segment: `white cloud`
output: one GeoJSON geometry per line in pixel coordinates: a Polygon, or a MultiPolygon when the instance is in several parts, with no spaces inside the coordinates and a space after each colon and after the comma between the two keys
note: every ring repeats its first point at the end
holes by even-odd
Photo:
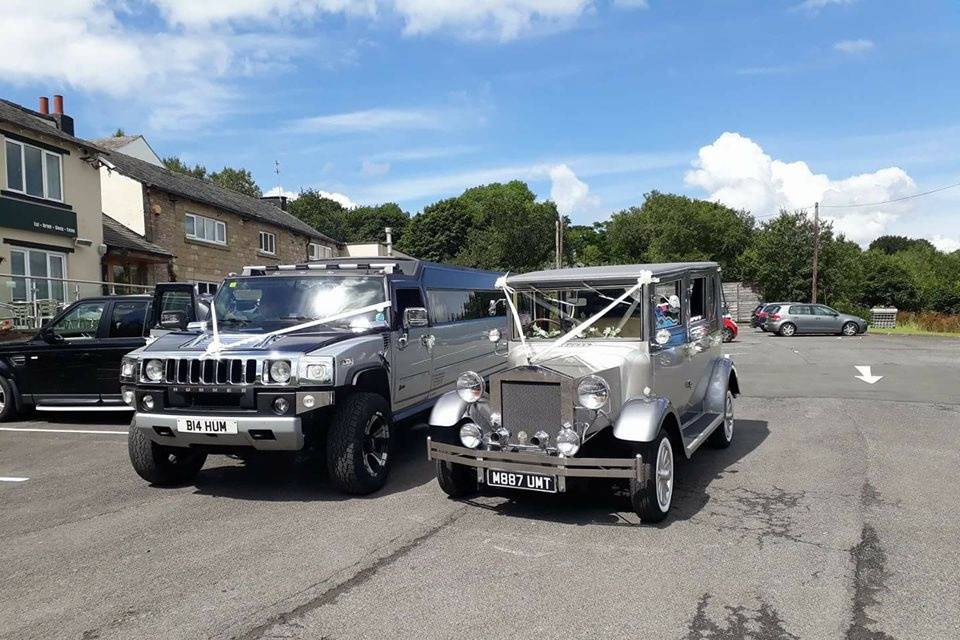
{"type": "Polygon", "coordinates": [[[373,0],[179,0],[153,0],[169,23],[195,28],[206,28],[216,24],[235,22],[263,21],[272,18],[287,18],[312,19],[324,14],[333,14],[340,13],[349,15],[370,16],[376,15],[378,2],[373,0]]]}
{"type": "Polygon", "coordinates": [[[865,53],[873,49],[875,45],[873,41],[868,39],[856,39],[852,40],[844,40],[836,42],[833,48],[840,52],[848,54],[856,54],[865,53]]]}
{"type": "Polygon", "coordinates": [[[619,8],[630,9],[649,9],[649,4],[648,0],[613,0],[613,5],[619,8]]]}
{"type": "Polygon", "coordinates": [[[827,175],[814,173],[804,161],[786,162],[772,158],[755,142],[737,133],[726,132],[711,144],[701,148],[691,170],[684,177],[686,184],[708,191],[707,199],[750,211],[757,216],[773,216],[781,208],[790,210],[810,207],[820,201],[822,218],[833,221],[835,229],[854,241],[865,243],[882,234],[897,217],[908,210],[909,204],[892,204],[852,208],[833,208],[834,205],[858,205],[889,200],[910,194],[917,185],[901,168],[891,167],[838,180],[831,180],[827,175]]]}
{"type": "Polygon", "coordinates": [[[554,29],[569,25],[593,4],[593,0],[393,0],[393,8],[405,21],[405,33],[410,35],[423,34],[448,29],[468,39],[496,38],[502,41],[510,40],[543,29],[554,29]]]}
{"type": "Polygon", "coordinates": [[[361,170],[364,176],[376,176],[383,175],[389,172],[391,168],[390,164],[386,162],[379,163],[364,159],[361,164],[361,170]]]}
{"type": "MultiPolygon", "coordinates": [[[[354,208],[359,205],[350,198],[344,194],[336,192],[330,192],[322,190],[316,190],[320,196],[337,202],[346,208],[354,208]]],[[[285,196],[290,200],[295,200],[300,196],[299,192],[286,191],[282,186],[276,186],[264,192],[264,196],[285,196]]]]}
{"type": "Polygon", "coordinates": [[[570,215],[588,204],[596,204],[596,198],[590,195],[589,186],[577,177],[568,165],[562,164],[550,168],[549,175],[551,182],[550,198],[556,203],[559,212],[563,215],[570,215]]]}
{"type": "Polygon", "coordinates": [[[302,118],[290,123],[289,129],[304,133],[342,133],[365,132],[380,130],[425,130],[446,128],[450,119],[448,114],[440,111],[409,109],[411,110],[377,108],[371,109],[302,118]]]}
{"type": "Polygon", "coordinates": [[[940,251],[947,253],[951,253],[960,250],[960,237],[954,238],[941,235],[934,235],[929,238],[930,242],[940,251]]]}
{"type": "Polygon", "coordinates": [[[816,13],[825,8],[832,5],[845,5],[854,3],[857,0],[804,0],[804,1],[795,6],[794,9],[812,13],[816,13]]]}

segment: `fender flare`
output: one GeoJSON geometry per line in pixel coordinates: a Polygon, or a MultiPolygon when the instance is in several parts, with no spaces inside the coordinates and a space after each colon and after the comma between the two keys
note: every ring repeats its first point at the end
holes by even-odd
{"type": "Polygon", "coordinates": [[[456,391],[451,391],[442,395],[437,401],[432,408],[428,423],[432,427],[454,427],[465,417],[468,411],[470,404],[462,400],[456,391]]]}
{"type": "Polygon", "coordinates": [[[731,359],[722,357],[715,360],[706,392],[704,397],[703,406],[705,412],[723,414],[725,409],[726,395],[728,389],[736,396],[740,394],[739,384],[734,364],[731,359]]]}
{"type": "Polygon", "coordinates": [[[652,442],[656,437],[664,421],[670,417],[679,426],[679,421],[672,405],[667,398],[659,397],[631,399],[621,407],[620,413],[613,427],[613,434],[616,439],[632,442],[652,442]]]}

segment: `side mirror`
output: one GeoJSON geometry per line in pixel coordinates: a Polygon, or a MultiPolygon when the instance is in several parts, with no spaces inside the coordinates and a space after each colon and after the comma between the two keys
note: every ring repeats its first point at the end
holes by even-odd
{"type": "Polygon", "coordinates": [[[187,313],[183,311],[166,311],[161,314],[159,322],[159,327],[163,329],[183,331],[187,329],[188,323],[187,313]]]}
{"type": "Polygon", "coordinates": [[[421,327],[424,327],[428,325],[427,309],[419,307],[411,307],[404,310],[402,323],[405,329],[421,327]]]}
{"type": "Polygon", "coordinates": [[[64,342],[64,337],[51,330],[47,324],[40,332],[40,336],[43,340],[49,344],[60,344],[64,342]]]}

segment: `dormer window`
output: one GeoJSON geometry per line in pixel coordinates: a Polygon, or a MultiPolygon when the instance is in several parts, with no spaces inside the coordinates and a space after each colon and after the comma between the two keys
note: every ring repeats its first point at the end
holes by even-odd
{"type": "Polygon", "coordinates": [[[62,160],[61,155],[24,143],[7,139],[5,143],[7,186],[8,190],[31,196],[62,202],[63,198],[62,179],[62,160]]]}

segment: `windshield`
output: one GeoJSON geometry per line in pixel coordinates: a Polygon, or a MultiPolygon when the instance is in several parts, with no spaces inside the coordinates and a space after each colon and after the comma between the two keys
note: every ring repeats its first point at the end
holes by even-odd
{"type": "MultiPolygon", "coordinates": [[[[529,339],[550,339],[558,337],[591,318],[625,293],[626,287],[592,287],[585,285],[579,288],[541,290],[537,289],[524,289],[517,292],[515,299],[524,336],[529,339]]],[[[578,339],[616,338],[643,339],[643,309],[641,288],[619,303],[584,332],[578,339]]],[[[514,338],[518,336],[514,327],[514,338]]]]}
{"type": "MultiPolygon", "coordinates": [[[[246,331],[260,329],[271,331],[369,306],[386,300],[383,279],[379,277],[366,277],[314,276],[308,277],[292,276],[288,277],[262,277],[227,279],[219,290],[214,301],[219,327],[224,331],[246,331]]],[[[386,310],[380,310],[356,315],[324,325],[318,330],[343,329],[361,331],[386,322],[386,310]]]]}

